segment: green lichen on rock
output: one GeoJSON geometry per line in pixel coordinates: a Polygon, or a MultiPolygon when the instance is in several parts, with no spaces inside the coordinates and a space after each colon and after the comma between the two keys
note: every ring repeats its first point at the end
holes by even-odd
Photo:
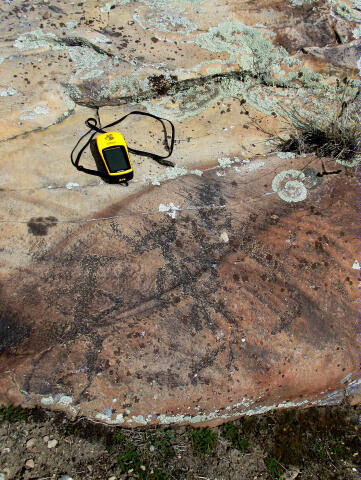
{"type": "MultiPolygon", "coordinates": [[[[177,3],[187,5],[195,5],[200,4],[205,2],[207,0],[140,0],[140,2],[145,4],[153,8],[168,7],[170,3],[177,3]]],[[[110,0],[112,1],[105,0],[101,0],[104,5],[99,10],[103,13],[109,13],[111,9],[117,6],[123,6],[131,2],[133,0],[110,0]]]]}
{"type": "Polygon", "coordinates": [[[146,15],[142,16],[137,13],[135,13],[133,17],[143,29],[150,29],[161,32],[175,32],[185,34],[187,34],[197,30],[197,26],[185,16],[185,9],[178,6],[175,6],[170,9],[164,9],[160,10],[154,8],[147,11],[146,15]]]}
{"type": "Polygon", "coordinates": [[[100,94],[101,98],[107,98],[117,93],[118,96],[122,96],[137,95],[139,92],[139,82],[135,76],[118,76],[110,81],[108,87],[101,89],[100,94]]]}
{"type": "Polygon", "coordinates": [[[198,34],[195,38],[195,43],[201,47],[215,53],[228,53],[229,57],[227,63],[237,63],[245,70],[253,70],[259,72],[264,72],[269,70],[271,64],[278,60],[278,55],[274,52],[275,48],[273,44],[263,36],[261,32],[256,29],[247,26],[239,22],[225,22],[209,29],[207,33],[198,34]]]}
{"type": "Polygon", "coordinates": [[[361,5],[359,0],[353,0],[352,5],[348,6],[348,5],[341,1],[333,0],[329,0],[329,3],[334,10],[334,13],[332,10],[332,15],[335,16],[335,14],[351,22],[361,22],[361,5]]]}
{"type": "Polygon", "coordinates": [[[303,6],[305,4],[310,4],[315,2],[315,0],[290,0],[291,3],[296,6],[303,6]]]}
{"type": "Polygon", "coordinates": [[[38,49],[51,46],[56,47],[56,35],[52,33],[44,33],[40,28],[35,30],[21,35],[15,40],[14,45],[17,49],[22,50],[31,50],[38,49]]]}

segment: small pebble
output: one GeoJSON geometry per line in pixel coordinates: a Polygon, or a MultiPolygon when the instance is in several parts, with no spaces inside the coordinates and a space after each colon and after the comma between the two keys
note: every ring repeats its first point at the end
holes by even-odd
{"type": "Polygon", "coordinates": [[[0,473],[0,480],[6,480],[5,474],[4,473],[0,473]]]}
{"type": "Polygon", "coordinates": [[[58,479],[61,480],[72,480],[74,479],[70,476],[66,474],[64,475],[63,475],[58,479]]]}
{"type": "Polygon", "coordinates": [[[112,476],[107,479],[109,480],[116,480],[116,477],[114,476],[112,476]]]}
{"type": "Polygon", "coordinates": [[[221,233],[220,238],[224,243],[228,243],[229,241],[229,237],[226,231],[225,230],[221,233]]]}
{"type": "Polygon", "coordinates": [[[48,441],[47,446],[49,449],[53,448],[57,446],[58,442],[56,439],[55,439],[48,441]]]}
{"type": "Polygon", "coordinates": [[[144,471],[146,470],[146,467],[143,465],[141,465],[140,468],[143,472],[144,471]]]}
{"type": "Polygon", "coordinates": [[[149,448],[150,452],[154,452],[155,451],[155,447],[152,445],[151,444],[149,448]]]}
{"type": "Polygon", "coordinates": [[[27,449],[29,449],[33,448],[36,442],[37,441],[33,438],[31,438],[31,439],[27,441],[26,446],[27,449]]]}
{"type": "Polygon", "coordinates": [[[35,466],[34,460],[32,459],[30,459],[26,461],[25,464],[25,468],[29,469],[33,469],[35,466]]]}
{"type": "Polygon", "coordinates": [[[49,440],[49,435],[48,437],[47,435],[43,437],[43,440],[46,444],[49,440]]]}

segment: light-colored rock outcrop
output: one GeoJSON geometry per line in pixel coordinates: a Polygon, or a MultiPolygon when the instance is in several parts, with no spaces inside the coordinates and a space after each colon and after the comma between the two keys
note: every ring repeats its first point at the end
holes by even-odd
{"type": "MultiPolygon", "coordinates": [[[[334,115],[345,87],[355,95],[359,86],[361,12],[356,2],[271,1],[143,0],[135,2],[127,0],[69,2],[18,2],[6,2],[0,15],[0,139],[1,145],[0,214],[0,401],[57,408],[98,420],[132,426],[148,423],[212,423],[281,406],[338,403],[348,394],[357,402],[358,356],[357,331],[357,243],[357,167],[347,168],[325,160],[328,171],[342,169],[340,174],[318,176],[322,163],[313,156],[271,153],[270,136],[289,133],[290,124],[284,121],[293,110],[309,120],[334,115]],[[127,189],[78,172],[70,165],[69,153],[86,128],[84,120],[98,115],[102,125],[136,109],[170,118],[176,126],[175,168],[164,168],[148,158],[132,156],[136,175],[127,189]]],[[[160,128],[152,119],[131,117],[119,128],[130,146],[161,153],[163,149],[160,128]]],[[[83,163],[94,169],[92,154],[87,150],[83,163]]]]}

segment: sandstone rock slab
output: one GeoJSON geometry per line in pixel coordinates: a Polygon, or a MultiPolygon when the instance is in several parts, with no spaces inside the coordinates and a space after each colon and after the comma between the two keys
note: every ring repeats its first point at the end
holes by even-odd
{"type": "Polygon", "coordinates": [[[32,238],[33,253],[25,268],[15,267],[2,283],[2,369],[1,384],[2,400],[32,405],[36,403],[111,423],[133,426],[149,423],[219,422],[245,414],[282,406],[318,404],[341,401],[348,384],[351,390],[357,381],[358,347],[357,271],[352,268],[357,249],[357,213],[358,185],[355,176],[335,175],[316,177],[321,163],[311,157],[286,159],[275,156],[258,156],[251,161],[231,160],[200,175],[184,176],[112,204],[75,224],[62,217],[51,229],[54,236],[40,247],[38,233],[25,224],[20,225],[24,236],[32,238]],[[314,176],[318,181],[309,183],[308,176],[314,176]]]}
{"type": "MultiPolygon", "coordinates": [[[[4,4],[0,16],[0,138],[2,153],[0,179],[0,295],[0,401],[43,406],[105,422],[131,426],[153,423],[218,423],[240,415],[261,412],[272,408],[341,402],[345,395],[354,402],[359,402],[356,285],[359,276],[357,235],[358,161],[336,173],[322,176],[320,159],[273,152],[269,137],[289,134],[294,113],[312,121],[337,115],[346,89],[353,99],[359,87],[360,12],[356,2],[270,1],[142,0],[92,0],[76,3],[53,1],[39,3],[14,1],[4,4]],[[172,120],[176,126],[175,168],[163,168],[148,158],[134,157],[135,178],[126,189],[80,173],[70,165],[69,153],[86,130],[84,121],[95,116],[103,125],[133,110],[147,111],[172,120]]],[[[119,128],[131,147],[163,153],[160,127],[149,119],[132,117],[119,128]]],[[[94,159],[88,150],[83,157],[84,165],[94,169],[94,159]]],[[[325,160],[327,171],[335,172],[341,166],[325,160]]]]}

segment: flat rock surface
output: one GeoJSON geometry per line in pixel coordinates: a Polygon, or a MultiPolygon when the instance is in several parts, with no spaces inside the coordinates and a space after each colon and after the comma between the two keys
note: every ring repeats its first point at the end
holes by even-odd
{"type": "MultiPolygon", "coordinates": [[[[90,0],[73,4],[53,1],[5,3],[0,14],[0,139],[2,151],[0,181],[0,402],[39,405],[106,422],[133,426],[149,423],[218,423],[245,413],[251,414],[282,406],[340,403],[347,393],[357,400],[359,343],[358,336],[357,284],[359,275],[358,212],[359,187],[356,161],[351,168],[325,158],[326,176],[317,157],[271,152],[270,136],[289,134],[293,112],[311,120],[336,114],[344,82],[353,93],[359,88],[360,12],[355,2],[250,2],[90,0]],[[136,176],[127,189],[78,172],[70,165],[69,152],[87,129],[83,121],[94,116],[104,125],[135,109],[170,118],[176,126],[175,168],[160,166],[147,157],[132,156],[136,176]]],[[[129,146],[162,154],[164,149],[159,126],[154,120],[133,116],[119,127],[129,146]]],[[[86,151],[82,163],[94,169],[93,156],[86,151]]]]}

